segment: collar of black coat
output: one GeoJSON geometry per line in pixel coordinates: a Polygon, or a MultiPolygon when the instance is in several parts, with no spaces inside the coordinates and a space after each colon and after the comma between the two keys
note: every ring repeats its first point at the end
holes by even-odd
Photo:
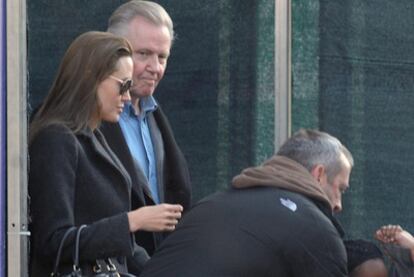
{"type": "Polygon", "coordinates": [[[99,142],[100,140],[101,142],[103,135],[99,129],[97,128],[93,130],[91,128],[87,127],[84,128],[80,130],[75,134],[78,136],[84,136],[89,138],[92,139],[94,135],[98,138],[99,142]]]}
{"type": "Polygon", "coordinates": [[[92,137],[94,132],[91,128],[87,127],[86,127],[82,129],[77,132],[76,131],[76,135],[80,135],[88,137],[92,137]]]}
{"type": "Polygon", "coordinates": [[[267,186],[279,188],[298,193],[317,201],[328,205],[331,207],[329,199],[319,184],[306,168],[294,161],[286,157],[275,155],[273,157],[256,167],[252,167],[245,169],[238,175],[233,178],[232,185],[235,188],[246,188],[262,186],[267,186]]]}

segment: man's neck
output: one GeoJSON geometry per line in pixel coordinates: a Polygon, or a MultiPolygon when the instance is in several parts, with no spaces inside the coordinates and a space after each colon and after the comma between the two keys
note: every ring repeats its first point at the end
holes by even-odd
{"type": "Polygon", "coordinates": [[[131,100],[131,104],[135,111],[136,115],[139,115],[140,113],[140,108],[139,103],[140,99],[138,97],[136,98],[132,98],[131,100]]]}

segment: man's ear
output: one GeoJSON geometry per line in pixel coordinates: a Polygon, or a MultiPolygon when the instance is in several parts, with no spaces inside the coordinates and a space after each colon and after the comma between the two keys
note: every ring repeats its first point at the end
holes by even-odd
{"type": "Polygon", "coordinates": [[[317,164],[310,172],[311,174],[315,179],[318,183],[321,183],[321,179],[322,179],[325,173],[325,167],[323,165],[319,164],[317,164]]]}

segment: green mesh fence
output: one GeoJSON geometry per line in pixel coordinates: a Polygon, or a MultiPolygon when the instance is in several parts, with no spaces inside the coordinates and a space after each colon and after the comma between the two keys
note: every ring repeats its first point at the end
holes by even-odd
{"type": "MultiPolygon", "coordinates": [[[[174,44],[166,73],[155,94],[170,120],[177,139],[188,160],[193,183],[194,197],[197,200],[213,192],[227,187],[231,178],[243,168],[259,163],[273,153],[274,121],[274,0],[254,1],[227,0],[218,1],[185,0],[157,1],[163,5],[172,17],[178,37],[174,44]]],[[[61,58],[69,43],[80,33],[90,30],[105,30],[107,19],[115,7],[126,1],[103,0],[30,0],[28,4],[28,25],[29,107],[34,108],[42,101],[51,83],[61,58]]]]}
{"type": "Polygon", "coordinates": [[[295,0],[293,4],[293,130],[303,127],[320,128],[340,138],[354,154],[355,166],[351,179],[351,188],[344,197],[344,212],[339,216],[350,237],[362,237],[371,238],[374,231],[382,224],[398,223],[414,233],[413,209],[414,211],[414,170],[414,126],[413,122],[414,114],[414,34],[412,30],[414,23],[414,2],[409,0],[393,1],[382,0],[370,1],[347,0],[303,1],[295,0]]]}
{"type": "MultiPolygon", "coordinates": [[[[344,210],[340,218],[349,236],[370,238],[375,229],[382,224],[398,223],[414,232],[413,210],[414,150],[414,125],[410,122],[414,115],[414,46],[414,16],[414,3],[410,0],[393,1],[383,0],[336,0],[312,1],[293,0],[292,5],[293,38],[292,43],[293,88],[292,107],[293,130],[303,127],[322,129],[340,138],[354,154],[355,166],[351,179],[351,188],[344,196],[344,210]]],[[[174,45],[166,74],[155,95],[168,114],[178,140],[189,162],[196,200],[213,192],[227,187],[229,180],[244,167],[257,164],[273,153],[274,132],[274,1],[268,0],[235,1],[158,0],[169,12],[174,21],[178,38],[174,45]]],[[[126,1],[102,0],[34,0],[28,2],[28,29],[29,107],[36,107],[46,94],[65,49],[77,34],[90,30],[105,30],[108,17],[114,8],[126,1]]]]}

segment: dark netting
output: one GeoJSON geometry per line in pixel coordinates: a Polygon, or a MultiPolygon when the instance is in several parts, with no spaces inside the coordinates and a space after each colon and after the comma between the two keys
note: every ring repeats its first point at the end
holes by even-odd
{"type": "MultiPolygon", "coordinates": [[[[170,14],[174,22],[177,39],[174,44],[166,73],[156,92],[156,96],[169,118],[177,139],[188,160],[192,177],[195,200],[227,186],[232,177],[245,167],[256,164],[273,153],[274,120],[274,0],[255,1],[221,0],[212,1],[194,0],[166,0],[157,2],[163,5],[170,14]]],[[[70,0],[34,0],[28,1],[29,83],[29,105],[34,108],[41,102],[51,84],[59,62],[67,46],[80,33],[90,30],[104,30],[109,16],[114,8],[127,1],[104,0],[70,0]]]]}
{"type": "Polygon", "coordinates": [[[28,59],[28,107],[30,112],[38,106],[47,94],[48,90],[52,83],[61,59],[69,44],[81,33],[92,30],[104,30],[107,24],[107,20],[113,9],[124,1],[107,0],[103,1],[83,1],[79,0],[69,1],[59,0],[55,1],[43,0],[27,1],[28,59]]]}
{"type": "Polygon", "coordinates": [[[273,151],[273,109],[274,105],[273,96],[273,38],[273,1],[264,1],[259,5],[257,1],[205,1],[183,0],[162,2],[173,17],[178,35],[165,80],[161,83],[157,94],[158,98],[167,111],[178,136],[178,140],[185,150],[189,161],[197,198],[227,186],[229,180],[243,168],[255,163],[257,156],[270,155],[273,151]],[[259,136],[264,136],[259,141],[255,140],[259,136]]]}
{"type": "Polygon", "coordinates": [[[294,130],[303,127],[313,127],[322,129],[340,138],[353,152],[356,166],[351,177],[351,188],[344,197],[344,210],[340,216],[341,221],[350,236],[371,238],[375,230],[382,224],[397,223],[414,232],[413,212],[414,208],[414,170],[414,126],[412,122],[414,115],[414,34],[412,30],[414,23],[414,2],[410,0],[392,1],[383,0],[369,1],[344,1],[340,0],[310,1],[298,1],[293,1],[293,114],[294,130]]]}

